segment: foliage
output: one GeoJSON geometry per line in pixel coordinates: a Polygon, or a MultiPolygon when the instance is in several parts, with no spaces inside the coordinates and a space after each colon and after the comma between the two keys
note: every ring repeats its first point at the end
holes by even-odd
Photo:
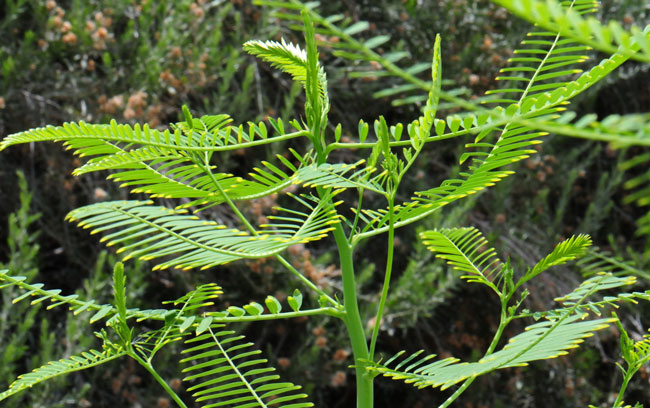
{"type": "Polygon", "coordinates": [[[120,116],[127,120],[143,120],[155,127],[167,120],[170,107],[192,98],[207,109],[218,109],[229,105],[232,114],[243,115],[248,113],[251,99],[242,97],[254,87],[254,66],[248,66],[241,75],[237,68],[245,63],[237,49],[244,40],[243,30],[256,29],[249,11],[247,15],[230,3],[220,4],[189,0],[176,3],[174,9],[147,2],[118,1],[78,2],[71,8],[69,2],[44,1],[5,1],[2,28],[7,40],[0,49],[0,57],[4,62],[0,92],[10,110],[36,102],[31,111],[41,104],[57,108],[57,119],[74,116],[100,119],[103,115],[120,116]],[[30,83],[32,88],[22,91],[16,84],[30,83]],[[233,99],[225,97],[227,93],[241,94],[233,99]],[[213,95],[209,100],[201,100],[201,94],[213,95]],[[58,93],[76,93],[75,99],[58,93]],[[233,29],[223,30],[225,24],[233,29]]]}
{"type": "MultiPolygon", "coordinates": [[[[395,230],[415,223],[468,196],[479,194],[514,173],[512,164],[531,157],[547,132],[627,144],[646,144],[640,136],[648,126],[643,117],[576,118],[578,113],[564,112],[570,101],[632,58],[647,60],[650,29],[626,31],[613,23],[607,26],[585,15],[594,7],[592,1],[550,2],[547,10],[534,0],[502,2],[514,12],[530,6],[538,13],[528,18],[551,32],[535,32],[519,53],[541,55],[514,59],[513,75],[503,80],[522,82],[524,86],[501,89],[491,109],[442,90],[441,36],[434,43],[430,82],[422,82],[372,50],[386,40],[375,37],[361,44],[353,36],[364,24],[338,29],[337,18],[326,20],[313,13],[314,4],[275,2],[273,6],[299,10],[305,33],[306,50],[285,41],[248,41],[244,49],[290,74],[305,90],[304,116],[301,121],[276,119],[232,125],[229,115],[208,115],[197,118],[184,106],[183,120],[162,131],[147,125],[70,123],[14,133],[0,142],[0,148],[39,141],[60,141],[87,160],[75,173],[112,170],[110,178],[153,200],[147,201],[115,201],[88,205],[72,211],[67,218],[104,235],[103,240],[131,258],[157,261],[156,268],[208,269],[238,260],[254,260],[272,256],[306,286],[317,307],[302,310],[303,296],[299,290],[287,298],[288,312],[277,298],[269,294],[263,302],[212,309],[223,290],[214,283],[203,284],[160,310],[128,308],[127,275],[121,262],[114,266],[112,304],[103,304],[31,283],[17,271],[0,271],[1,288],[18,288],[25,291],[12,302],[33,298],[31,305],[51,301],[49,308],[66,305],[75,314],[92,312],[89,322],[103,322],[110,329],[97,332],[103,350],[92,349],[59,362],[49,363],[18,379],[1,395],[1,400],[50,378],[127,356],[142,366],[180,407],[187,406],[182,397],[163,379],[152,363],[157,352],[184,339],[188,379],[200,381],[189,388],[196,404],[248,406],[311,406],[298,386],[280,380],[255,348],[227,326],[233,323],[315,316],[339,319],[345,324],[354,358],[358,407],[373,407],[373,378],[381,374],[422,387],[459,387],[440,407],[450,406],[478,376],[506,367],[515,367],[560,356],[617,319],[597,318],[584,320],[590,313],[600,316],[602,307],[648,300],[650,293],[634,292],[598,297],[598,292],[635,284],[635,278],[600,272],[557,300],[559,306],[546,310],[530,311],[522,306],[531,289],[527,284],[550,269],[585,255],[592,239],[580,234],[564,240],[532,267],[518,273],[508,260],[500,260],[486,238],[475,227],[431,229],[420,233],[424,245],[450,266],[463,272],[463,279],[491,288],[500,303],[500,322],[488,349],[478,361],[459,363],[455,357],[434,361],[435,355],[398,353],[384,364],[376,354],[394,267],[395,230]],[[344,140],[342,126],[329,126],[330,103],[326,73],[319,61],[315,34],[322,26],[342,35],[342,48],[353,48],[352,56],[379,63],[389,74],[419,84],[405,90],[426,89],[421,113],[413,122],[389,124],[383,116],[370,125],[360,120],[356,140],[344,140]],[[402,182],[425,148],[436,142],[473,135],[458,158],[462,170],[439,185],[406,192],[402,182]],[[371,237],[386,234],[386,263],[371,332],[359,314],[361,294],[356,281],[354,251],[371,237]],[[291,247],[323,240],[331,235],[336,243],[341,271],[342,294],[319,286],[280,254],[291,247]],[[300,138],[310,146],[302,153],[293,150],[252,170],[248,179],[221,171],[217,153],[271,144],[300,138]],[[284,200],[256,227],[240,210],[238,202],[272,195],[281,194],[284,200]],[[567,66],[584,62],[584,43],[613,54],[583,72],[567,66]],[[540,319],[496,352],[508,326],[516,319],[540,319]],[[218,205],[227,207],[239,226],[210,220],[203,209],[218,205]],[[442,118],[437,117],[441,98],[464,110],[442,118]],[[175,209],[153,203],[159,198],[180,200],[175,209]],[[356,159],[337,163],[336,154],[357,151],[356,159]],[[369,205],[363,200],[367,194],[376,197],[369,205]],[[287,191],[301,185],[301,195],[287,191]],[[141,321],[158,328],[145,329],[141,321]]],[[[629,365],[622,391],[644,357],[634,359],[626,342],[622,349],[629,365]]]]}
{"type": "MultiPolygon", "coordinates": [[[[36,367],[49,361],[66,351],[62,344],[56,341],[59,334],[56,326],[51,323],[49,317],[44,315],[39,304],[32,306],[25,304],[14,305],[11,301],[21,293],[14,288],[5,287],[2,292],[2,309],[0,327],[0,342],[3,346],[0,356],[3,362],[0,377],[5,384],[9,384],[15,376],[16,371],[22,371],[36,367]],[[28,353],[32,346],[40,351],[36,354],[28,353]]],[[[8,227],[9,231],[8,246],[10,250],[6,263],[0,264],[0,267],[23,271],[26,283],[35,280],[39,274],[38,256],[40,248],[37,242],[38,232],[33,232],[41,214],[34,214],[31,209],[33,196],[30,192],[24,173],[17,172],[21,208],[15,213],[10,214],[8,227]]],[[[80,401],[89,392],[86,386],[73,391],[65,389],[64,382],[59,379],[48,386],[37,389],[30,393],[6,402],[6,407],[16,407],[40,403],[55,407],[63,406],[59,399],[66,399],[80,401]]],[[[82,343],[88,334],[81,330],[68,339],[71,346],[82,343]]],[[[75,323],[68,321],[68,325],[75,323]]]]}

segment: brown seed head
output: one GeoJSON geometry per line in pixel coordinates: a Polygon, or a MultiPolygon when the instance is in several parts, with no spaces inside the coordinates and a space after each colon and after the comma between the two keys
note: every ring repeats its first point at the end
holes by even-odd
{"type": "Polygon", "coordinates": [[[179,378],[175,378],[171,380],[169,386],[175,391],[179,391],[181,387],[182,383],[180,379],[179,378]]]}
{"type": "Polygon", "coordinates": [[[68,21],[64,21],[61,26],[60,29],[61,32],[65,34],[65,33],[69,32],[72,28],[72,26],[70,22],[68,21]]]}
{"type": "Polygon", "coordinates": [[[315,342],[316,346],[322,349],[326,347],[327,343],[327,338],[323,336],[318,336],[315,342]]]}
{"type": "Polygon", "coordinates": [[[62,37],[61,39],[63,43],[68,44],[74,44],[77,42],[77,38],[75,34],[71,32],[69,32],[63,36],[62,37]]]}
{"type": "Polygon", "coordinates": [[[99,27],[95,33],[93,34],[93,38],[101,40],[106,39],[108,35],[108,32],[106,28],[104,27],[99,27]]]}
{"type": "Polygon", "coordinates": [[[134,110],[131,108],[128,107],[124,110],[123,115],[124,119],[129,120],[135,118],[136,114],[134,110]]]}
{"type": "Polygon", "coordinates": [[[337,349],[333,356],[333,360],[337,362],[342,362],[346,360],[349,355],[349,352],[343,349],[337,349]]]}
{"type": "Polygon", "coordinates": [[[277,363],[280,368],[284,369],[288,368],[291,364],[291,362],[288,358],[284,357],[281,357],[277,359],[277,363]]]}
{"type": "Polygon", "coordinates": [[[334,375],[333,375],[330,380],[330,385],[335,388],[343,386],[346,384],[347,377],[345,372],[341,370],[335,372],[334,375]]]}

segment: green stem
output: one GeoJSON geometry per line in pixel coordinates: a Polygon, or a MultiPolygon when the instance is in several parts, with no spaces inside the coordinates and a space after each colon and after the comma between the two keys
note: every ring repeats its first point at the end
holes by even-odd
{"type": "MultiPolygon", "coordinates": [[[[357,290],[355,279],[353,257],[353,247],[348,241],[342,225],[340,222],[334,226],[333,234],[338,248],[342,278],[344,297],[344,319],[352,348],[355,363],[357,394],[357,408],[373,408],[373,376],[366,371],[366,362],[368,358],[368,347],[358,305],[357,290]]],[[[311,133],[311,139],[315,149],[317,165],[327,162],[326,145],[324,145],[323,130],[320,123],[326,123],[327,111],[321,104],[320,96],[317,91],[318,79],[317,54],[313,24],[308,15],[308,11],[302,10],[302,15],[305,28],[305,37],[307,45],[307,58],[308,62],[306,84],[306,91],[307,101],[305,108],[311,133]]],[[[325,189],[317,188],[318,195],[321,200],[331,201],[331,195],[326,193],[325,189]]]]}
{"type": "Polygon", "coordinates": [[[356,373],[357,397],[357,408],[372,408],[374,395],[373,388],[373,378],[365,369],[365,364],[362,360],[368,360],[368,348],[365,334],[358,307],[357,290],[355,279],[352,252],[352,248],[346,239],[345,234],[340,224],[337,224],[333,234],[337,244],[339,253],[344,295],[344,304],[345,314],[344,321],[349,335],[353,353],[356,373]]]}
{"type": "MultiPolygon", "coordinates": [[[[492,341],[482,358],[486,357],[493,353],[506,327],[513,318],[507,317],[507,304],[510,297],[502,298],[500,322],[492,341]]],[[[438,408],[446,408],[458,398],[473,382],[478,376],[472,376],[465,380],[461,386],[446,400],[438,408]]]]}
{"type": "MultiPolygon", "coordinates": [[[[494,123],[498,124],[503,123],[505,124],[510,118],[507,119],[501,119],[501,122],[493,121],[488,125],[478,126],[468,130],[460,130],[456,132],[452,132],[438,136],[438,135],[425,138],[424,143],[439,141],[449,139],[479,132],[484,129],[495,127],[494,123]]],[[[328,144],[324,154],[328,154],[337,149],[371,149],[376,145],[376,141],[374,142],[352,143],[343,143],[341,142],[328,144]]],[[[389,143],[390,147],[407,147],[411,145],[410,140],[406,139],[407,140],[396,141],[392,141],[389,143]]]]}
{"type": "Polygon", "coordinates": [[[350,231],[350,235],[348,241],[350,244],[352,238],[356,232],[362,209],[363,196],[364,190],[363,188],[359,188],[357,189],[358,193],[358,201],[354,219],[352,227],[350,231]]]}
{"type": "Polygon", "coordinates": [[[624,375],[623,382],[620,389],[616,400],[613,405],[613,408],[617,408],[621,406],[623,402],[623,398],[624,394],[629,382],[633,376],[636,371],[627,370],[624,375]]]}
{"type": "MultiPolygon", "coordinates": [[[[311,135],[307,130],[300,130],[298,131],[264,139],[258,139],[253,141],[228,145],[202,146],[183,146],[180,150],[178,144],[162,143],[150,140],[148,141],[139,140],[138,143],[145,146],[150,146],[163,149],[178,150],[193,152],[220,152],[229,151],[270,144],[311,135]]],[[[107,140],[128,144],[135,142],[132,138],[116,134],[112,136],[107,140]]],[[[10,142],[5,139],[0,146],[0,151],[10,146],[10,142]]],[[[94,135],[84,135],[84,137],[105,140],[105,136],[98,136],[94,135]]],[[[57,136],[56,140],[73,140],[77,136],[68,136],[61,139],[57,136]]],[[[238,131],[235,125],[234,134],[238,131]]],[[[160,136],[161,140],[164,138],[160,136]]]]}
{"type": "MultiPolygon", "coordinates": [[[[155,355],[165,344],[164,340],[166,339],[174,324],[169,324],[171,325],[166,325],[167,327],[163,335],[158,338],[149,356],[146,361],[150,364],[152,361],[155,355]]],[[[182,316],[185,309],[190,302],[193,297],[195,296],[196,292],[193,292],[189,297],[187,301],[183,305],[176,315],[175,319],[176,321],[182,316]]]]}
{"type": "Polygon", "coordinates": [[[390,284],[393,263],[394,245],[394,193],[389,198],[389,217],[388,246],[385,276],[382,290],[372,335],[369,356],[371,361],[373,358],[381,322],[390,284]]]}
{"type": "Polygon", "coordinates": [[[258,234],[253,226],[238,208],[229,196],[223,189],[211,170],[207,153],[204,157],[204,163],[200,164],[203,169],[209,176],[223,198],[224,200],[237,217],[244,225],[251,235],[257,236],[258,234]]]}
{"type": "Polygon", "coordinates": [[[334,299],[310,280],[302,274],[281,255],[275,255],[275,258],[293,274],[307,286],[319,295],[327,300],[333,306],[339,310],[342,306],[338,301],[334,299]]]}
{"type": "Polygon", "coordinates": [[[128,354],[147,370],[165,390],[170,397],[177,403],[179,407],[183,408],[187,408],[187,406],[180,398],[175,392],[157,372],[151,364],[140,357],[133,351],[129,351],[128,354]]]}
{"type": "MultiPolygon", "coordinates": [[[[229,357],[228,350],[224,349],[223,344],[219,342],[211,328],[207,328],[215,344],[218,346],[225,361],[231,368],[244,386],[247,388],[250,394],[256,401],[253,406],[266,407],[266,404],[263,402],[262,397],[258,393],[253,386],[248,380],[244,374],[242,374],[237,363],[233,361],[233,359],[229,357]]],[[[213,406],[218,404],[210,404],[213,406]]]]}
{"type": "MultiPolygon", "coordinates": [[[[296,312],[283,312],[276,314],[263,314],[255,316],[251,315],[219,317],[217,315],[209,313],[205,316],[212,316],[215,323],[246,322],[269,320],[274,320],[289,319],[298,317],[320,315],[326,315],[338,318],[343,319],[345,314],[342,308],[325,307],[314,309],[300,310],[296,312]]],[[[145,320],[165,321],[165,313],[150,314],[151,310],[127,309],[128,319],[145,320]]],[[[177,317],[178,321],[184,321],[190,317],[177,317]]]]}
{"type": "Polygon", "coordinates": [[[464,381],[462,385],[446,400],[437,408],[446,408],[458,398],[473,382],[477,377],[473,376],[464,381]]]}
{"type": "MultiPolygon", "coordinates": [[[[336,308],[326,307],[325,308],[313,309],[295,312],[288,312],[273,314],[247,315],[236,317],[237,316],[219,317],[213,316],[213,322],[218,323],[250,322],[272,320],[288,319],[305,316],[326,315],[339,318],[344,319],[344,313],[336,308]]],[[[209,313],[208,316],[212,316],[209,313]]]]}

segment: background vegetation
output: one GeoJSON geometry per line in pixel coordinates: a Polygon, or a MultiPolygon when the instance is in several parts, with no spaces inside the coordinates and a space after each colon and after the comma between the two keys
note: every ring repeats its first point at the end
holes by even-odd
{"type": "MultiPolygon", "coordinates": [[[[24,129],[72,120],[103,122],[114,116],[125,122],[148,122],[153,128],[178,119],[179,106],[185,102],[198,114],[228,112],[237,120],[279,115],[286,119],[299,115],[299,90],[289,79],[241,52],[241,44],[249,39],[300,39],[300,34],[270,10],[242,1],[181,0],[171,3],[133,0],[47,0],[7,0],[0,5],[0,138],[24,129]]],[[[627,200],[625,184],[642,170],[621,165],[643,150],[616,150],[608,145],[550,136],[539,154],[522,164],[527,168],[487,192],[426,221],[422,228],[475,224],[489,237],[499,253],[523,264],[532,264],[564,237],[576,232],[591,234],[597,244],[623,260],[634,261],[640,284],[647,288],[649,243],[636,233],[636,220],[645,211],[627,200]]],[[[14,147],[0,154],[0,264],[47,285],[104,301],[110,298],[109,276],[116,256],[99,250],[98,240],[62,220],[74,207],[122,196],[116,185],[95,176],[71,177],[75,157],[48,143],[14,147]]],[[[367,37],[385,34],[391,37],[382,52],[405,51],[413,65],[429,60],[435,33],[443,35],[443,74],[449,90],[479,97],[495,86],[494,79],[530,27],[488,2],[456,0],[327,2],[320,9],[321,16],[343,13],[353,21],[370,21],[367,37]]],[[[388,303],[381,350],[432,348],[466,359],[485,349],[497,322],[490,319],[497,307],[482,290],[466,286],[416,240],[415,230],[406,230],[398,237],[395,285],[388,303]],[[445,304],[452,295],[462,303],[445,304]]],[[[551,362],[500,372],[481,379],[457,404],[466,407],[510,407],[575,406],[611,402],[620,380],[614,364],[618,361],[617,338],[613,332],[593,340],[593,346],[551,362]]],[[[350,356],[341,329],[335,321],[313,320],[274,324],[257,324],[246,329],[289,380],[304,385],[318,407],[352,406],[354,389],[348,386],[350,356]]],[[[10,383],[15,372],[25,372],[49,360],[70,355],[94,340],[91,330],[77,326],[60,312],[46,314],[28,308],[0,316],[0,386],[10,383]]],[[[57,407],[172,406],[136,367],[114,364],[110,371],[79,373],[37,388],[10,401],[8,406],[57,407]]],[[[395,119],[414,118],[418,105],[394,96],[375,98],[372,94],[399,80],[355,74],[359,67],[324,47],[320,50],[329,76],[333,119],[354,128],[359,118],[371,121],[380,113],[395,119]]],[[[650,111],[650,72],[647,66],[631,64],[579,100],[580,110],[600,115],[650,111]]],[[[229,265],[212,279],[228,289],[224,301],[240,304],[273,293],[281,300],[292,285],[271,260],[229,265]]],[[[132,287],[130,305],[144,308],[187,292],[197,277],[180,271],[151,271],[146,264],[127,264],[132,287]]],[[[290,260],[301,265],[320,286],[338,286],[337,265],[332,264],[327,242],[313,247],[291,247],[290,260]]],[[[440,180],[455,172],[459,146],[455,141],[428,156],[409,183],[416,187],[432,178],[440,180]]],[[[376,406],[430,406],[440,402],[438,393],[416,392],[408,386],[381,380],[376,406]]],[[[626,23],[649,24],[650,7],[645,0],[604,1],[599,13],[626,23]]],[[[576,282],[580,268],[550,274],[530,301],[544,304],[576,282]]],[[[261,151],[222,155],[222,166],[233,173],[278,151],[261,151]]],[[[380,281],[372,274],[377,253],[372,241],[359,251],[365,258],[359,279],[369,288],[380,288],[380,281]]],[[[632,333],[640,336],[650,324],[648,307],[618,312],[632,333]]],[[[630,387],[630,400],[649,401],[648,373],[642,373],[630,387]]],[[[180,387],[178,368],[173,361],[157,363],[173,387],[180,387]]],[[[246,210],[251,216],[262,217],[262,209],[274,204],[272,198],[253,202],[246,210]]],[[[376,299],[368,297],[362,313],[374,314],[376,299]]]]}

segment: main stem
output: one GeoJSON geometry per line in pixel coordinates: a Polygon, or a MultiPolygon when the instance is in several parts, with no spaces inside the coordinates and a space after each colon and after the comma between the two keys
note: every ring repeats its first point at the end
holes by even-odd
{"type": "Polygon", "coordinates": [[[374,395],[373,388],[373,378],[365,369],[366,364],[362,360],[367,360],[369,357],[368,347],[363,325],[359,311],[352,252],[352,247],[347,240],[344,231],[339,223],[335,229],[333,234],[337,244],[339,253],[344,295],[344,305],[345,315],[344,319],[350,340],[352,348],[354,359],[356,375],[357,401],[357,408],[372,408],[374,395]]]}
{"type": "MultiPolygon", "coordinates": [[[[334,225],[333,234],[338,248],[339,254],[344,296],[344,319],[352,347],[356,372],[357,398],[357,408],[373,408],[373,376],[367,373],[365,360],[369,358],[368,347],[363,325],[359,311],[353,259],[353,247],[348,241],[341,222],[334,225]]],[[[318,55],[316,46],[314,25],[304,9],[301,13],[305,27],[305,37],[307,45],[307,59],[306,92],[307,102],[305,106],[313,145],[317,156],[317,165],[327,162],[326,145],[324,138],[324,128],[322,124],[327,122],[328,101],[321,99],[318,89],[318,55]]],[[[331,196],[325,197],[324,188],[317,188],[318,194],[321,199],[331,200],[331,196]]]]}
{"type": "Polygon", "coordinates": [[[633,375],[636,371],[635,369],[633,373],[630,368],[629,370],[624,373],[624,377],[622,385],[617,396],[617,398],[613,405],[614,408],[619,408],[623,403],[623,399],[627,386],[633,375]]]}

